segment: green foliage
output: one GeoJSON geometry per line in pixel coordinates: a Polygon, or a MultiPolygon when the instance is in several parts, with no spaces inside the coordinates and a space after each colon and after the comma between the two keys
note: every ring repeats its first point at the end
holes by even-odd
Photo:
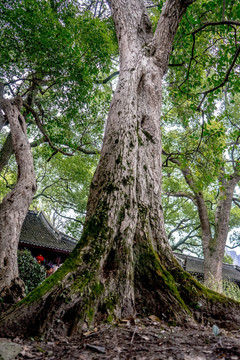
{"type": "Polygon", "coordinates": [[[230,298],[240,302],[240,289],[238,285],[233,282],[227,280],[223,280],[223,285],[222,283],[223,289],[222,293],[226,296],[230,298]]]}
{"type": "MultiPolygon", "coordinates": [[[[70,222],[66,225],[65,229],[78,238],[81,228],[84,217],[90,180],[97,162],[102,140],[106,116],[112,93],[110,85],[100,83],[115,67],[112,60],[117,56],[118,50],[112,18],[97,17],[89,11],[87,6],[75,0],[36,1],[32,0],[11,0],[7,2],[0,2],[0,44],[1,48],[0,61],[0,81],[6,82],[5,91],[5,96],[12,96],[12,93],[19,94],[38,116],[40,124],[36,125],[36,116],[27,108],[23,109],[24,116],[28,125],[28,135],[34,145],[38,141],[38,146],[33,148],[33,152],[38,185],[38,190],[32,206],[46,211],[51,217],[57,212],[77,219],[79,222],[70,222]],[[91,155],[83,155],[84,151],[91,155]],[[72,155],[66,159],[66,154],[72,155]],[[68,214],[70,208],[72,213],[68,214]]],[[[13,187],[16,181],[16,166],[10,162],[0,177],[0,192],[2,197],[13,187]]],[[[4,143],[5,135],[1,133],[0,142],[4,143]]]]}
{"type": "Polygon", "coordinates": [[[208,284],[207,287],[214,291],[218,292],[232,299],[240,302],[240,290],[239,286],[235,283],[229,280],[225,279],[220,282],[221,283],[217,282],[216,281],[213,277],[208,280],[208,284]],[[218,290],[221,289],[221,291],[218,290]]]}
{"type": "Polygon", "coordinates": [[[18,251],[18,262],[19,274],[20,278],[24,281],[25,285],[25,293],[27,294],[30,292],[43,282],[46,276],[46,272],[43,266],[37,263],[34,259],[29,250],[23,249],[25,250],[22,250],[18,251]]]}
{"type": "Polygon", "coordinates": [[[232,265],[233,264],[233,260],[231,256],[225,253],[223,260],[223,263],[230,264],[232,265]]]}
{"type": "MultiPolygon", "coordinates": [[[[224,21],[238,21],[240,10],[240,2],[230,2],[199,0],[190,6],[182,20],[174,41],[173,50],[170,57],[170,64],[178,65],[169,68],[165,84],[163,100],[163,147],[168,156],[164,156],[163,160],[164,168],[163,187],[164,193],[163,204],[169,208],[165,210],[165,222],[169,233],[181,225],[169,238],[173,245],[178,243],[182,240],[187,239],[181,246],[180,250],[189,250],[199,254],[199,244],[198,237],[202,235],[199,230],[195,230],[199,224],[196,214],[196,206],[189,197],[171,197],[175,193],[188,193],[193,197],[194,193],[202,192],[208,211],[213,237],[215,232],[215,213],[218,203],[228,196],[225,190],[226,182],[239,173],[239,112],[239,77],[237,73],[237,63],[233,64],[235,55],[238,50],[237,44],[240,39],[239,29],[228,25],[224,21]],[[188,176],[184,179],[182,172],[185,168],[189,170],[188,176]],[[169,159],[171,155],[178,163],[172,163],[169,159]],[[215,88],[219,87],[207,94],[205,92],[215,88]],[[231,67],[229,75],[226,79],[226,74],[231,67]],[[170,200],[165,198],[171,196],[170,200]],[[189,210],[192,209],[192,216],[189,210]]],[[[238,226],[240,219],[239,210],[236,205],[232,207],[229,228],[230,230],[238,226]]],[[[238,197],[238,186],[233,196],[238,197]]]]}
{"type": "MultiPolygon", "coordinates": [[[[92,14],[87,11],[80,11],[78,2],[73,0],[67,1],[67,7],[64,1],[55,2],[24,0],[18,1],[13,0],[0,4],[0,25],[1,31],[0,44],[1,48],[0,61],[0,79],[10,85],[12,91],[21,95],[28,104],[32,106],[41,118],[42,127],[50,137],[52,144],[61,148],[66,152],[71,152],[87,144],[89,149],[98,147],[99,133],[102,137],[103,120],[106,115],[106,104],[110,99],[111,93],[99,85],[99,80],[111,71],[112,62],[111,56],[117,54],[117,46],[112,22],[108,19],[102,19],[94,18],[92,14]]],[[[38,140],[43,136],[33,124],[28,129],[30,138],[38,140]]],[[[33,122],[33,115],[28,110],[25,114],[26,122],[33,122]]],[[[6,87],[5,92],[12,95],[6,87]]]]}
{"type": "MultiPolygon", "coordinates": [[[[12,79],[14,75],[18,78],[27,75],[22,72],[40,74],[42,78],[46,73],[59,84],[66,80],[81,82],[86,84],[85,80],[89,83],[89,77],[92,73],[99,74],[99,68],[103,70],[105,66],[109,66],[109,52],[115,51],[112,39],[114,37],[113,28],[113,24],[108,20],[102,20],[94,18],[90,12],[79,12],[78,2],[73,0],[67,1],[67,7],[62,0],[54,2],[46,1],[20,0],[21,1],[10,0],[6,3],[2,1],[0,6],[1,42],[1,49],[0,62],[2,69],[3,75],[12,79]]],[[[82,89],[88,90],[84,85],[82,89]]]]}
{"type": "Polygon", "coordinates": [[[34,198],[31,206],[33,209],[44,210],[53,224],[57,229],[70,234],[77,239],[80,238],[82,227],[84,221],[87,201],[91,179],[97,163],[98,156],[91,156],[79,153],[72,157],[66,157],[61,154],[58,154],[52,158],[50,162],[46,162],[46,159],[49,155],[49,149],[46,145],[34,153],[38,183],[38,191],[34,198]],[[66,219],[62,218],[60,223],[60,215],[68,217],[66,219]]]}
{"type": "MultiPolygon", "coordinates": [[[[203,96],[203,92],[218,86],[223,82],[227,71],[232,63],[237,50],[236,43],[239,43],[239,30],[224,23],[217,25],[205,24],[220,22],[224,20],[235,21],[239,21],[240,6],[239,2],[227,2],[224,10],[222,0],[200,0],[192,4],[187,10],[186,16],[183,17],[174,42],[173,50],[171,56],[170,63],[183,65],[171,68],[168,74],[169,89],[171,93],[172,102],[179,108],[178,112],[181,117],[182,122],[186,125],[191,121],[191,116],[196,111],[203,96]],[[183,107],[188,109],[187,113],[181,111],[183,107]]],[[[221,92],[221,88],[217,88],[214,92],[210,92],[207,96],[207,100],[203,105],[203,109],[211,113],[217,108],[216,100],[221,92]]],[[[228,92],[233,94],[239,90],[239,77],[231,70],[228,80],[228,92]]]]}
{"type": "MultiPolygon", "coordinates": [[[[179,242],[179,238],[184,240],[190,234],[190,238],[178,249],[182,250],[186,250],[191,248],[191,252],[199,255],[197,248],[201,244],[197,240],[201,234],[200,229],[194,231],[194,233],[189,233],[200,224],[197,213],[196,201],[194,204],[194,193],[201,192],[208,210],[208,215],[212,229],[212,234],[215,234],[215,214],[218,204],[228,196],[226,189],[227,184],[233,177],[239,175],[239,131],[237,123],[240,115],[239,110],[239,95],[235,94],[233,103],[229,94],[227,102],[221,97],[219,97],[219,110],[215,117],[213,116],[204,122],[202,128],[198,128],[192,123],[185,127],[179,124],[177,132],[173,121],[171,128],[170,124],[163,129],[163,144],[164,150],[174,158],[175,162],[171,162],[170,157],[165,156],[163,162],[164,166],[163,171],[163,187],[164,193],[163,200],[165,216],[165,221],[168,233],[175,229],[181,221],[185,222],[176,230],[170,239],[174,245],[179,242]],[[183,171],[188,170],[188,175],[184,178],[183,171]],[[183,197],[176,197],[175,195],[181,193],[183,197]]],[[[239,188],[237,184],[234,193],[234,202],[231,209],[229,228],[231,230],[238,227],[240,219],[239,196],[239,188]]],[[[232,242],[235,247],[237,237],[231,236],[232,242]]]]}

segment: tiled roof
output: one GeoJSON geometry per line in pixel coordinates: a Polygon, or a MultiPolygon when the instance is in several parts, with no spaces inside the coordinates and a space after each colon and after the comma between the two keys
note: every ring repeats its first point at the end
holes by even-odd
{"type": "MultiPolygon", "coordinates": [[[[175,253],[175,256],[181,265],[187,272],[198,275],[203,274],[204,270],[204,260],[196,257],[191,256],[178,253],[175,253]]],[[[225,264],[223,264],[222,273],[223,271],[223,278],[235,281],[235,282],[240,283],[240,267],[235,265],[225,264]]]]}
{"type": "Polygon", "coordinates": [[[49,222],[46,218],[43,212],[38,213],[34,211],[29,211],[24,221],[20,237],[19,244],[27,244],[36,246],[48,249],[52,249],[67,252],[71,252],[76,245],[77,241],[73,238],[56,230],[49,222]]]}

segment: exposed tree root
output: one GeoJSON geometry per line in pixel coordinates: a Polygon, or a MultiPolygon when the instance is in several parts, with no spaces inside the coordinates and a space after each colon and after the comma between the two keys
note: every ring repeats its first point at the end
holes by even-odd
{"type": "Polygon", "coordinates": [[[136,258],[134,270],[134,304],[128,304],[129,299],[120,298],[122,286],[129,286],[129,280],[121,279],[113,267],[108,269],[108,278],[104,279],[103,273],[106,269],[106,260],[101,266],[95,264],[92,269],[88,271],[86,265],[77,265],[79,254],[84,253],[79,246],[58,272],[49,278],[38,288],[28,295],[25,299],[2,315],[0,319],[0,335],[12,337],[16,334],[24,336],[36,336],[43,333],[47,338],[53,332],[70,336],[101,322],[116,322],[125,315],[127,306],[130,317],[144,316],[153,314],[172,324],[182,324],[194,320],[204,323],[216,324],[221,327],[234,328],[239,327],[240,321],[240,304],[205,288],[180,268],[176,261],[172,260],[172,268],[167,270],[162,264],[157,254],[152,250],[139,248],[135,254],[136,258]],[[115,282],[117,276],[119,287],[113,287],[115,282]],[[132,313],[129,312],[132,305],[132,313]],[[142,262],[144,257],[144,267],[142,262]]]}
{"type": "Polygon", "coordinates": [[[0,300],[1,298],[0,305],[0,312],[6,311],[9,308],[14,304],[21,300],[24,296],[25,286],[24,287],[24,283],[20,278],[16,278],[11,281],[11,283],[9,287],[5,287],[1,290],[0,295],[0,300]]]}

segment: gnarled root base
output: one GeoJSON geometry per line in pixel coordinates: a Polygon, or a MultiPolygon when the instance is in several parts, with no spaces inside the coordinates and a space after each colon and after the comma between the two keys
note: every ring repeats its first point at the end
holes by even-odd
{"type": "MultiPolygon", "coordinates": [[[[113,322],[125,317],[146,316],[152,314],[173,324],[182,324],[191,319],[195,319],[199,322],[214,323],[221,327],[235,328],[240,325],[240,304],[206,289],[187,273],[183,271],[173,258],[166,269],[167,262],[163,265],[158,256],[153,250],[140,248],[135,252],[134,267],[134,280],[132,284],[126,277],[122,278],[120,273],[114,268],[114,258],[110,268],[109,259],[104,262],[98,263],[91,261],[91,268],[78,264],[80,247],[77,248],[66,262],[54,275],[50,277],[38,288],[31,293],[21,302],[0,317],[0,336],[15,336],[16,332],[20,335],[24,336],[44,334],[47,338],[53,332],[68,335],[76,334],[95,324],[106,321],[113,322]],[[128,298],[121,296],[126,285],[133,295],[128,298]]],[[[112,257],[111,251],[107,254],[112,257]]]]}
{"type": "Polygon", "coordinates": [[[15,278],[15,279],[11,281],[11,283],[9,287],[5,287],[1,290],[0,295],[0,300],[1,298],[0,305],[0,313],[7,310],[9,308],[14,304],[23,299],[25,290],[24,282],[19,278],[15,278]]]}

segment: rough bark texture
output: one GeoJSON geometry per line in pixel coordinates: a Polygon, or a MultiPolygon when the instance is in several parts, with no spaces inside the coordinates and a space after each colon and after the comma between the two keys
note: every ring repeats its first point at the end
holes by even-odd
{"type": "Polygon", "coordinates": [[[22,225],[33,196],[36,190],[36,184],[31,149],[27,138],[25,121],[20,112],[22,104],[21,98],[16,98],[12,100],[2,98],[0,101],[0,107],[3,110],[11,128],[12,138],[12,142],[18,168],[18,178],[17,183],[13,190],[9,192],[0,205],[0,296],[7,301],[14,301],[16,297],[21,297],[23,290],[23,285],[18,276],[17,251],[19,238],[22,225]]]}
{"type": "Polygon", "coordinates": [[[210,322],[218,316],[222,324],[230,324],[233,315],[239,317],[237,304],[206,290],[188,274],[182,271],[173,256],[165,234],[160,200],[161,194],[161,138],[160,125],[161,103],[161,85],[163,76],[166,70],[173,39],[185,5],[185,1],[175,0],[166,1],[155,35],[153,37],[150,21],[141,0],[111,0],[111,6],[119,42],[120,60],[120,78],[110,108],[101,157],[91,185],[86,222],[81,240],[75,250],[60,269],[20,303],[16,308],[10,310],[1,317],[1,334],[10,336],[17,330],[24,335],[43,333],[48,336],[52,330],[70,335],[78,332],[94,323],[106,320],[111,321],[121,318],[133,318],[138,314],[142,315],[153,314],[173,322],[187,321],[193,312],[200,321],[204,313],[210,322]],[[225,314],[222,309],[230,302],[233,309],[225,314]]]}
{"type": "Polygon", "coordinates": [[[2,172],[3,168],[7,165],[10,158],[13,153],[14,153],[13,148],[11,132],[10,131],[0,151],[0,173],[2,172]]]}

